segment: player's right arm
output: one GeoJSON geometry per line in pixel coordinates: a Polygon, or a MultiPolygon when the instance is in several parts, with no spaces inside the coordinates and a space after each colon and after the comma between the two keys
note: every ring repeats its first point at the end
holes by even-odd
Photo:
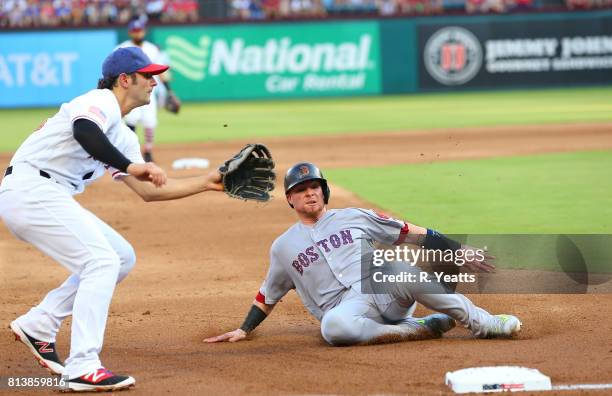
{"type": "Polygon", "coordinates": [[[229,332],[216,336],[204,339],[204,342],[210,343],[223,342],[236,342],[245,339],[248,335],[251,332],[271,313],[276,304],[267,304],[260,302],[255,299],[241,327],[229,332]]]}

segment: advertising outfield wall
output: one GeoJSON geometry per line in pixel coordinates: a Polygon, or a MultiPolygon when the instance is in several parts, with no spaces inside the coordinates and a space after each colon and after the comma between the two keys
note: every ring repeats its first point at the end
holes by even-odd
{"type": "Polygon", "coordinates": [[[104,59],[116,45],[116,31],[108,29],[92,31],[22,32],[0,33],[0,107],[18,107],[51,106],[68,101],[74,97],[95,87],[101,75],[101,66],[104,59]]]}
{"type": "Polygon", "coordinates": [[[175,85],[182,98],[189,100],[233,99],[336,96],[409,93],[413,92],[470,89],[492,89],[524,87],[546,87],[612,83],[612,12],[578,13],[445,17],[358,21],[340,21],[229,25],[176,28],[168,27],[154,29],[154,39],[168,53],[174,72],[175,85]]]}
{"type": "Polygon", "coordinates": [[[173,69],[173,85],[184,99],[188,100],[281,97],[336,96],[380,93],[381,63],[379,53],[380,43],[377,21],[353,21],[330,23],[282,23],[251,25],[227,25],[190,28],[159,28],[154,31],[154,39],[166,51],[173,69]]]}
{"type": "Polygon", "coordinates": [[[471,19],[450,20],[419,22],[415,24],[417,38],[418,70],[418,90],[481,89],[496,89],[506,87],[541,87],[612,83],[612,13],[606,13],[535,15],[520,18],[517,14],[504,18],[471,19]]]}
{"type": "MultiPolygon", "coordinates": [[[[395,94],[434,91],[566,86],[591,84],[608,85],[612,80],[612,10],[574,13],[412,18],[278,23],[257,23],[151,27],[147,36],[165,51],[173,70],[173,86],[182,100],[193,101],[395,94]]],[[[0,107],[44,106],[57,105],[94,87],[99,76],[103,59],[126,34],[123,29],[0,33],[0,107]]]]}

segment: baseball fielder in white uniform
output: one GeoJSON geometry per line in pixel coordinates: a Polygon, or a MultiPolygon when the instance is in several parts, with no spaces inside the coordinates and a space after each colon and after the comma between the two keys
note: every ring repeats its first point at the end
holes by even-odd
{"type": "MultiPolygon", "coordinates": [[[[124,117],[124,122],[135,132],[138,124],[141,124],[144,130],[144,138],[143,155],[146,162],[153,162],[152,152],[154,143],[155,132],[158,122],[157,114],[158,108],[157,99],[159,87],[155,87],[149,104],[134,109],[124,117]]],[[[134,19],[128,25],[128,32],[130,39],[119,44],[118,48],[131,47],[139,47],[154,63],[161,64],[167,64],[166,59],[156,45],[148,41],[144,40],[146,33],[146,23],[141,19],[134,19]]],[[[166,91],[170,92],[169,77],[169,71],[156,76],[157,82],[164,84],[166,91]]]]}
{"type": "Polygon", "coordinates": [[[133,248],[122,236],[78,203],[72,196],[83,191],[87,185],[100,177],[107,171],[116,179],[122,181],[146,201],[175,199],[210,190],[222,191],[221,175],[216,170],[207,175],[181,179],[167,179],[165,172],[153,163],[145,163],[140,152],[137,136],[123,124],[122,117],[131,110],[148,103],[156,82],[153,76],[164,71],[169,67],[152,63],[139,47],[117,49],[106,58],[102,68],[103,78],[98,82],[98,87],[62,105],[58,112],[27,138],[14,155],[0,186],[0,217],[15,237],[30,243],[62,265],[72,273],[62,285],[48,293],[42,302],[9,324],[15,336],[27,346],[39,362],[52,373],[67,375],[69,388],[75,391],[108,390],[122,389],[134,385],[135,381],[132,377],[113,374],[102,366],[99,356],[102,346],[108,311],[115,285],[127,276],[137,260],[133,248]],[[62,321],[72,314],[72,329],[70,355],[64,365],[56,353],[55,342],[62,321]]]}
{"type": "MultiPolygon", "coordinates": [[[[513,315],[492,315],[475,305],[463,295],[456,293],[447,294],[445,287],[438,283],[393,283],[382,294],[364,293],[360,284],[366,281],[362,271],[362,246],[373,249],[373,241],[389,245],[407,242],[431,249],[450,247],[454,249],[470,249],[436,232],[364,209],[354,208],[326,210],[330,192],[327,182],[317,167],[310,163],[300,163],[290,168],[284,180],[287,202],[295,210],[299,221],[273,242],[270,251],[270,266],[266,277],[242,326],[235,330],[215,337],[207,338],[204,342],[241,341],[270,314],[274,307],[288,291],[295,289],[305,306],[321,323],[321,335],[330,345],[353,345],[439,337],[454,326],[456,320],[469,329],[478,337],[511,336],[520,330],[521,322],[513,315]],[[417,302],[442,314],[434,314],[421,319],[412,318],[417,302]]],[[[494,268],[485,257],[479,261],[474,254],[474,260],[464,264],[474,270],[490,271],[494,268]]]]}

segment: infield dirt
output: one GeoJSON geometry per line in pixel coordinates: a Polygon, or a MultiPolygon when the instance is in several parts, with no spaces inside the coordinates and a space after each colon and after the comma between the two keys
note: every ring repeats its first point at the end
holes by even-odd
{"type": "MultiPolygon", "coordinates": [[[[493,313],[516,313],[523,322],[523,332],[513,340],[476,340],[463,328],[454,329],[442,339],[360,347],[334,348],[325,344],[320,335],[318,322],[306,312],[295,293],[290,293],[248,341],[233,344],[204,344],[201,339],[239,327],[266,273],[268,249],[273,240],[296,220],[284,200],[281,183],[269,204],[256,204],[227,199],[226,195],[209,193],[171,202],[144,203],[126,187],[105,177],[77,199],[132,242],[139,260],[134,270],[117,288],[110,311],[102,359],[108,369],[136,377],[135,394],[441,394],[450,393],[442,382],[447,371],[482,365],[520,365],[539,369],[552,378],[553,383],[612,383],[612,294],[574,295],[472,295],[474,302],[493,313]]],[[[296,161],[309,160],[324,168],[363,166],[612,148],[612,124],[601,124],[496,128],[300,138],[265,138],[277,161],[279,176],[296,161]]],[[[67,271],[34,248],[14,238],[2,224],[0,228],[0,269],[2,289],[0,352],[2,356],[0,376],[46,376],[23,345],[15,343],[7,327],[10,321],[30,308],[68,275],[67,271]]],[[[159,164],[168,170],[173,160],[180,157],[206,157],[215,165],[235,153],[246,141],[236,141],[158,147],[155,153],[159,164]]],[[[331,208],[351,206],[374,207],[332,184],[331,208]]],[[[68,356],[70,320],[66,321],[58,338],[58,349],[64,357],[68,356]]],[[[199,172],[193,171],[171,171],[169,175],[179,177],[199,172]]],[[[0,167],[7,166],[11,155],[0,155],[0,167]]],[[[419,307],[418,316],[427,313],[419,307]]]]}

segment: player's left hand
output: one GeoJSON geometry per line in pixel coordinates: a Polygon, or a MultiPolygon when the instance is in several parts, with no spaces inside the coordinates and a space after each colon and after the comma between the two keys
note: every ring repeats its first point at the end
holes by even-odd
{"type": "Polygon", "coordinates": [[[169,91],[166,96],[166,101],[164,105],[165,109],[174,114],[178,114],[180,110],[181,104],[180,100],[178,98],[174,93],[173,91],[169,91]]]}
{"type": "Polygon", "coordinates": [[[466,261],[463,266],[466,269],[472,272],[485,272],[489,273],[494,272],[495,268],[494,262],[496,257],[489,255],[487,251],[483,249],[478,249],[468,245],[462,245],[461,248],[464,252],[464,256],[471,259],[466,261]]]}

